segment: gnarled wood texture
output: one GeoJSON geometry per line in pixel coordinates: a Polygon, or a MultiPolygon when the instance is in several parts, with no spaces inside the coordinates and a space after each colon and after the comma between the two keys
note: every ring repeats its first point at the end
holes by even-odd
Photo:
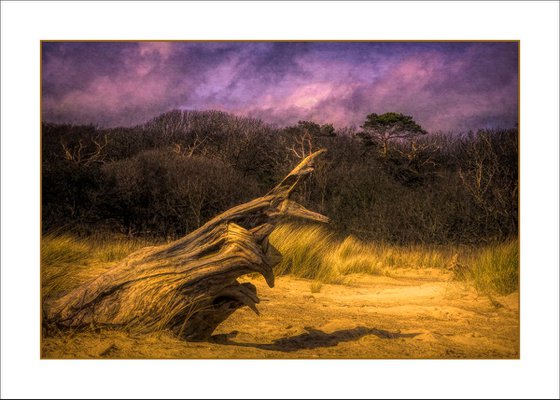
{"type": "Polygon", "coordinates": [[[209,338],[216,327],[240,307],[248,306],[258,314],[256,306],[259,301],[255,287],[249,283],[240,284],[236,278],[246,274],[256,272],[261,273],[270,287],[274,285],[273,267],[280,261],[281,256],[268,242],[268,237],[278,222],[287,217],[297,217],[322,222],[329,222],[325,216],[308,210],[290,199],[290,195],[298,184],[313,171],[315,159],[325,150],[320,150],[308,156],[272,190],[264,196],[235,207],[217,216],[198,229],[172,243],[154,247],[147,247],[133,253],[114,268],[47,305],[43,323],[45,327],[70,328],[80,328],[92,326],[108,326],[145,332],[161,329],[170,329],[188,340],[204,340],[209,338]]]}

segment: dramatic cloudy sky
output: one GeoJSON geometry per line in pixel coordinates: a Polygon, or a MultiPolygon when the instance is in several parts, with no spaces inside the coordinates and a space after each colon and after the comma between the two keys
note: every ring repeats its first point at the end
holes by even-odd
{"type": "Polygon", "coordinates": [[[161,113],[174,109],[216,109],[255,117],[280,125],[292,124],[302,119],[310,119],[320,123],[334,123],[337,127],[361,124],[367,114],[394,111],[411,115],[429,131],[467,130],[488,127],[513,127],[517,122],[518,60],[517,43],[273,43],[245,43],[225,42],[203,43],[173,42],[109,43],[59,43],[45,42],[42,50],[43,92],[43,120],[54,122],[93,123],[101,126],[134,125],[144,122],[161,113]]]}

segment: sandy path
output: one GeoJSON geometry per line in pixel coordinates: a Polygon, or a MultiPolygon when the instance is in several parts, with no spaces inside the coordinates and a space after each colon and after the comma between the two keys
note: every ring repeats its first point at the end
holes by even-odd
{"type": "Polygon", "coordinates": [[[72,334],[43,340],[42,357],[47,358],[519,358],[519,321],[518,294],[491,300],[460,283],[452,282],[449,276],[438,270],[423,269],[419,270],[397,270],[388,277],[356,275],[349,277],[346,285],[323,285],[319,293],[311,293],[310,281],[288,277],[278,277],[275,288],[269,289],[262,279],[251,280],[257,287],[262,301],[259,305],[261,317],[246,308],[240,310],[217,329],[214,343],[186,343],[164,333],[134,337],[122,332],[105,331],[72,334]]]}

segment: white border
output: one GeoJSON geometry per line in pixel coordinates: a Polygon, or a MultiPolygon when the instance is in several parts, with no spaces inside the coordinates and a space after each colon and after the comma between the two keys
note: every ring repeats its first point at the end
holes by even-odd
{"type": "Polygon", "coordinates": [[[456,397],[463,398],[558,397],[558,181],[558,86],[558,2],[392,2],[266,2],[180,2],[2,2],[2,182],[2,321],[2,397],[60,398],[87,397],[201,398],[216,397],[276,398],[289,397],[339,398],[456,397]],[[39,52],[39,39],[78,39],[423,39],[521,39],[521,186],[522,344],[520,361],[138,361],[48,361],[39,359],[39,52]]]}

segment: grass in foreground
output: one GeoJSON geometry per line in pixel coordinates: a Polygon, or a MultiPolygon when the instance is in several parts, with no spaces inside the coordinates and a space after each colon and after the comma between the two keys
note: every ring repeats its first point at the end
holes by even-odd
{"type": "MultiPolygon", "coordinates": [[[[366,243],[352,236],[338,238],[332,230],[320,225],[307,225],[285,224],[278,227],[270,236],[270,241],[283,255],[282,261],[276,268],[276,275],[291,275],[312,280],[310,290],[314,293],[320,292],[323,283],[344,283],[346,275],[356,273],[386,275],[396,268],[427,268],[448,269],[454,271],[457,279],[469,281],[482,293],[508,294],[518,289],[519,248],[517,239],[478,248],[447,246],[399,246],[386,244],[366,243]]],[[[42,290],[45,298],[58,296],[99,275],[137,249],[157,243],[137,239],[97,237],[82,239],[63,234],[44,235],[41,242],[42,290]]]]}
{"type": "Polygon", "coordinates": [[[401,246],[386,244],[366,243],[352,236],[339,240],[333,231],[322,225],[308,225],[286,224],[278,227],[271,235],[270,242],[283,254],[283,261],[275,268],[278,275],[287,274],[314,280],[311,290],[316,292],[320,290],[320,283],[343,283],[345,276],[354,273],[360,273],[376,275],[389,274],[394,268],[431,268],[451,270],[457,279],[472,282],[478,291],[485,293],[507,294],[517,290],[519,283],[519,247],[517,239],[512,239],[502,243],[497,243],[479,248],[452,246],[435,246],[419,245],[401,246]]]}
{"type": "Polygon", "coordinates": [[[398,246],[394,245],[366,243],[352,236],[341,239],[336,237],[335,233],[324,226],[318,225],[304,225],[286,224],[278,227],[271,235],[270,242],[283,254],[283,260],[276,268],[276,274],[290,274],[298,277],[317,280],[326,283],[338,283],[343,282],[344,276],[355,273],[361,273],[375,275],[382,275],[387,273],[392,269],[400,267],[413,268],[444,268],[449,265],[454,253],[454,249],[450,247],[442,248],[423,246],[398,246]]]}
{"type": "Polygon", "coordinates": [[[143,240],[122,238],[112,239],[105,237],[92,237],[85,239],[75,237],[68,234],[47,234],[42,237],[41,244],[41,259],[42,275],[41,284],[43,296],[47,298],[67,292],[81,284],[96,277],[136,250],[146,246],[155,244],[143,240]]]}
{"type": "Polygon", "coordinates": [[[519,286],[519,245],[517,240],[510,240],[506,242],[488,246],[470,255],[466,261],[470,267],[467,271],[467,279],[473,282],[474,286],[480,291],[486,293],[494,293],[504,295],[511,293],[517,290],[519,286]]]}

